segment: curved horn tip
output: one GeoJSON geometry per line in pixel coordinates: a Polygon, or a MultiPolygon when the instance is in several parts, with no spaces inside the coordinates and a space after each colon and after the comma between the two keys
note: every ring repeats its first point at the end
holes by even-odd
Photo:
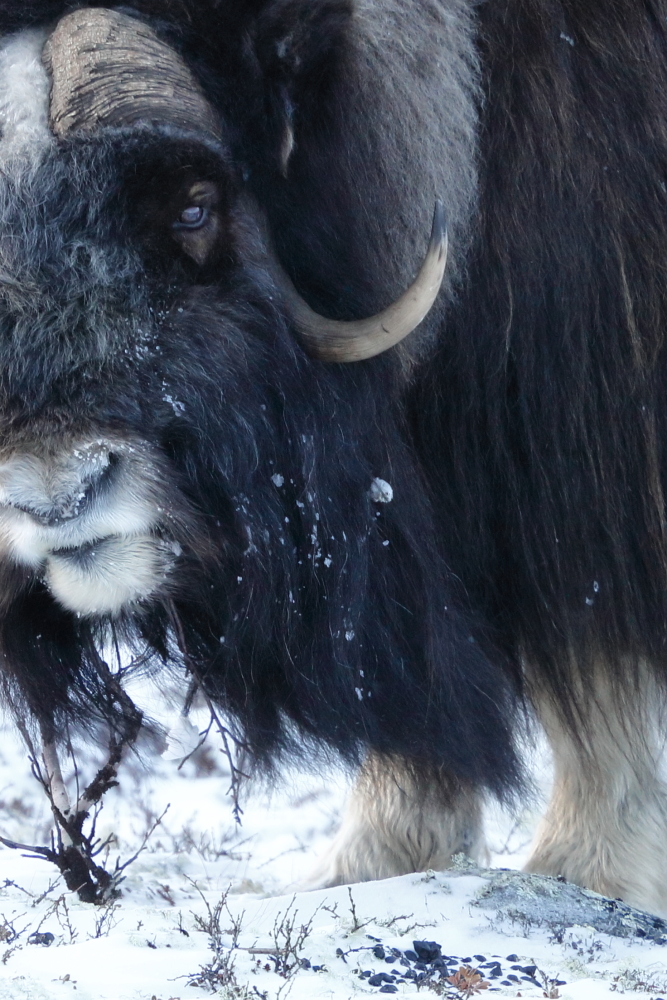
{"type": "Polygon", "coordinates": [[[401,297],[381,312],[366,319],[353,321],[340,321],[325,318],[314,312],[296,291],[286,275],[282,274],[282,285],[291,309],[293,318],[312,356],[324,361],[338,363],[355,362],[369,359],[397,345],[423,321],[437,299],[446,266],[448,241],[443,204],[438,200],[435,205],[430,243],[419,272],[413,283],[401,297]]]}
{"type": "Polygon", "coordinates": [[[440,199],[436,199],[435,203],[429,249],[435,248],[437,246],[446,248],[448,243],[448,233],[444,205],[440,199]]]}

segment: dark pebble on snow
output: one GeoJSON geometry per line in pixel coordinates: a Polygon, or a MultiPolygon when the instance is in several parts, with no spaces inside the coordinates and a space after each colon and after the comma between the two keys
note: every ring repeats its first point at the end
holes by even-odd
{"type": "Polygon", "coordinates": [[[421,941],[413,940],[413,946],[414,950],[422,961],[430,962],[441,956],[441,947],[437,942],[431,941],[421,941]]]}
{"type": "Polygon", "coordinates": [[[514,984],[513,983],[507,980],[502,980],[500,984],[500,985],[507,986],[511,986],[514,984]]]}
{"type": "Polygon", "coordinates": [[[384,948],[380,945],[376,945],[373,949],[373,955],[378,959],[385,959],[385,953],[384,948]]]}
{"type": "Polygon", "coordinates": [[[50,932],[33,932],[28,938],[28,944],[39,945],[49,947],[55,939],[53,934],[50,932]]]}
{"type": "Polygon", "coordinates": [[[420,971],[426,971],[428,967],[424,962],[418,961],[414,963],[414,968],[420,971]]]}
{"type": "Polygon", "coordinates": [[[479,962],[485,962],[486,960],[485,956],[481,955],[474,955],[475,960],[479,962]]]}
{"type": "Polygon", "coordinates": [[[404,957],[413,962],[418,960],[418,956],[415,951],[409,950],[404,951],[404,957]]]}
{"type": "Polygon", "coordinates": [[[392,984],[396,978],[383,972],[371,976],[368,980],[369,984],[373,986],[380,986],[383,984],[392,984]]]}
{"type": "Polygon", "coordinates": [[[530,965],[522,968],[522,970],[525,974],[529,976],[534,977],[534,975],[537,970],[537,965],[530,965]]]}
{"type": "Polygon", "coordinates": [[[519,960],[519,956],[515,954],[511,954],[506,956],[506,960],[510,962],[518,962],[519,960]]]}
{"type": "Polygon", "coordinates": [[[385,985],[380,988],[379,993],[397,993],[398,991],[397,987],[393,985],[385,985]]]}

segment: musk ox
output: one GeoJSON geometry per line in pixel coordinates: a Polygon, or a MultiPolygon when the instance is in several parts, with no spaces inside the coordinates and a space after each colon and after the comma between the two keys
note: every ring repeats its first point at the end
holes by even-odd
{"type": "Polygon", "coordinates": [[[530,866],[657,910],[667,908],[666,795],[659,773],[667,616],[667,536],[662,485],[667,147],[667,6],[656,0],[138,0],[127,6],[6,0],[0,10],[0,648],[5,699],[41,729],[47,770],[57,768],[52,749],[70,720],[122,727],[127,703],[104,658],[115,643],[131,648],[145,668],[189,670],[192,683],[234,720],[246,750],[261,765],[321,743],[353,761],[366,754],[345,821],[318,875],[327,882],[379,877],[446,864],[455,852],[484,856],[479,804],[486,791],[505,797],[522,784],[512,738],[520,704],[533,705],[555,749],[556,787],[530,866]],[[416,285],[436,198],[448,217],[449,257],[441,294],[422,323],[443,266],[438,227],[416,285]]]}

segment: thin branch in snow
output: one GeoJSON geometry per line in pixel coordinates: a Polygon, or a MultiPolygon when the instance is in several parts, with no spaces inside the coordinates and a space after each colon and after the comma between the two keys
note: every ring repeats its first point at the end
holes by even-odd
{"type": "Polygon", "coordinates": [[[214,704],[206,690],[199,668],[189,654],[182,624],[174,603],[171,599],[168,603],[169,614],[179,650],[186,668],[196,685],[195,689],[191,688],[193,698],[196,690],[200,690],[206,702],[210,715],[211,723],[206,731],[207,735],[214,724],[223,744],[223,751],[230,769],[231,781],[229,792],[232,796],[233,806],[233,812],[236,822],[240,824],[243,811],[240,805],[239,796],[241,780],[249,778],[237,765],[237,759],[238,753],[246,748],[230,731],[223,723],[214,704]]]}
{"type": "Polygon", "coordinates": [[[19,721],[19,727],[29,751],[32,773],[47,795],[55,821],[55,837],[52,833],[51,847],[28,845],[0,837],[0,843],[55,864],[63,876],[68,889],[76,892],[82,901],[104,905],[118,896],[124,872],[143,850],[149,837],[162,820],[164,814],[152,825],[138,851],[123,864],[117,860],[113,873],[94,860],[107,849],[113,838],[98,839],[96,835],[97,822],[105,792],[118,784],[118,771],[125,749],[136,741],[142,722],[142,714],[120,684],[120,672],[114,675],[100,655],[95,653],[95,665],[111,710],[117,719],[109,734],[107,760],[84,790],[80,791],[77,765],[68,732],[67,749],[74,764],[76,787],[76,800],[72,804],[63,778],[52,720],[42,720],[40,727],[41,743],[41,760],[27,726],[19,721]]]}

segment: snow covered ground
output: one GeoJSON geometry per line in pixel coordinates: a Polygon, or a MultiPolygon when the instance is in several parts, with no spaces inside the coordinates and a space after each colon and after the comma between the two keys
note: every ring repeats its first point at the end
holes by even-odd
{"type": "MultiPolygon", "coordinates": [[[[484,906],[485,876],[465,871],[412,875],[377,883],[305,893],[297,891],[339,823],[348,780],[344,774],[286,774],[280,787],[252,789],[244,802],[243,824],[237,828],[233,819],[224,759],[213,739],[184,766],[145,751],[126,765],[120,789],[109,794],[99,823],[98,834],[116,836],[109,862],[132,855],[157,817],[170,807],[140,857],[128,868],[121,898],[101,909],[80,903],[57,879],[57,871],[44,861],[0,848],[0,999],[76,998],[86,1000],[184,1000],[212,994],[233,1000],[338,999],[375,995],[557,997],[573,1000],[596,1000],[623,992],[667,1000],[667,947],[639,938],[616,938],[587,927],[560,927],[552,920],[539,925],[518,914],[484,906]]],[[[9,725],[0,734],[0,835],[31,844],[48,844],[51,817],[42,792],[31,773],[24,748],[9,725]]],[[[542,804],[537,800],[514,818],[490,807],[487,824],[494,865],[516,868],[525,860],[542,804]]],[[[541,750],[533,760],[537,784],[545,795],[549,784],[549,763],[541,750]]],[[[166,703],[144,692],[154,714],[170,725],[166,703]]]]}

